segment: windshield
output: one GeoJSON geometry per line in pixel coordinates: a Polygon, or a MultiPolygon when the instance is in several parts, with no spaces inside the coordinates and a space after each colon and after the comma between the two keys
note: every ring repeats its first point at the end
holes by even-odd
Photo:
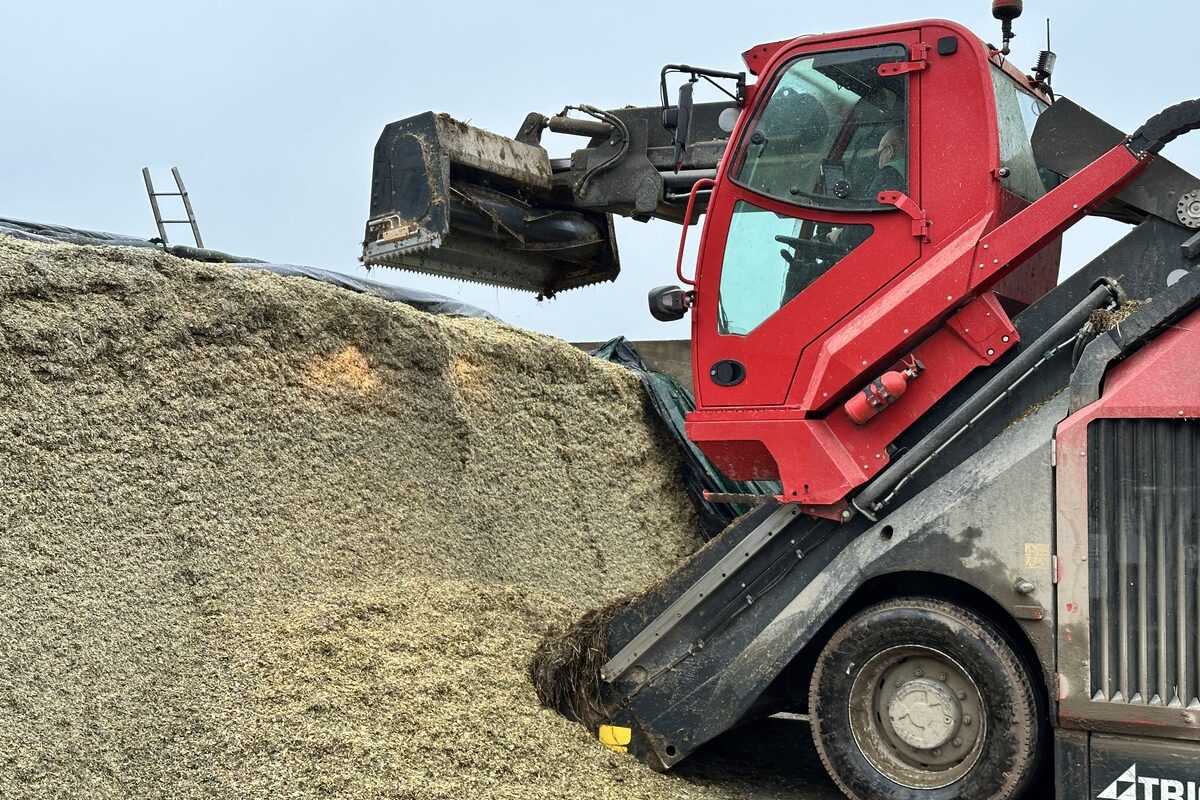
{"type": "Polygon", "coordinates": [[[733,178],[740,185],[784,202],[832,210],[885,210],[875,197],[883,190],[908,191],[907,75],[881,77],[877,70],[881,64],[907,60],[907,49],[900,44],[802,57],[788,64],[742,140],[733,178]]]}

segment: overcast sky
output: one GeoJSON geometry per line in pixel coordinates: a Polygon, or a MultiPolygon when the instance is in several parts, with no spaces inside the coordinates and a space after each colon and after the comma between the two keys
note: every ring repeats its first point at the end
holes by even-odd
{"type": "MultiPolygon", "coordinates": [[[[571,102],[610,107],[655,104],[658,70],[669,61],[741,70],[740,53],[752,45],[809,33],[850,29],[916,17],[946,17],[963,22],[991,42],[999,38],[988,0],[814,2],[693,3],[433,2],[204,2],[46,3],[0,0],[0,65],[6,78],[0,119],[0,216],[152,237],[155,231],[139,169],[148,165],[163,185],[173,164],[181,167],[207,246],[266,259],[364,273],[356,262],[368,206],[372,148],[385,123],[427,110],[444,111],[478,126],[512,136],[528,111],[552,113],[571,102]]],[[[1012,59],[1027,68],[1044,45],[1044,18],[1051,16],[1058,61],[1055,88],[1117,126],[1130,131],[1162,107],[1200,95],[1193,39],[1200,26],[1200,4],[1192,0],[1154,0],[1137,4],[1027,0],[1012,59]]],[[[518,293],[381,269],[372,276],[459,297],[517,324],[574,340],[687,337],[686,323],[655,323],[645,309],[646,290],[673,281],[678,226],[617,221],[623,270],[616,283],[575,291],[543,304],[518,293]]],[[[1121,234],[1118,225],[1090,221],[1068,236],[1064,265],[1068,272],[1121,234]]],[[[1200,132],[1170,145],[1165,155],[1200,176],[1200,132]]],[[[186,228],[175,228],[171,241],[187,242],[186,228]]]]}

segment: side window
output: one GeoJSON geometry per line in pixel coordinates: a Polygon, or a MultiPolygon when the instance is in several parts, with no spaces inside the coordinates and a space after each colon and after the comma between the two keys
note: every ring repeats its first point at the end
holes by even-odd
{"type": "Polygon", "coordinates": [[[996,106],[999,129],[1000,155],[1000,165],[1009,169],[1009,176],[1002,181],[1005,189],[1031,202],[1043,196],[1049,189],[1054,187],[1056,179],[1052,174],[1038,168],[1033,152],[1031,141],[1034,127],[1045,106],[1038,98],[1019,89],[1015,81],[993,64],[991,72],[996,98],[996,106]]]}
{"type": "Polygon", "coordinates": [[[871,235],[871,225],[822,225],[777,214],[740,200],[735,206],[726,244],[720,280],[718,331],[723,334],[746,335],[786,304],[871,235]]]}
{"type": "Polygon", "coordinates": [[[740,185],[780,201],[829,210],[877,210],[888,208],[877,203],[877,193],[887,190],[908,191],[907,97],[909,76],[879,76],[880,65],[908,59],[907,49],[900,44],[803,56],[787,65],[738,146],[733,178],[740,185]]]}

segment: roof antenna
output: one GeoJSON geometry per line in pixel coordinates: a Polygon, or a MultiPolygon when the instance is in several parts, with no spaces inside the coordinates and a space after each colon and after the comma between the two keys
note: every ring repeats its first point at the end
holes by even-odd
{"type": "Polygon", "coordinates": [[[1051,50],[1050,19],[1046,19],[1046,49],[1040,52],[1034,68],[1034,78],[1037,83],[1050,87],[1051,79],[1056,63],[1056,54],[1051,50]]]}
{"type": "Polygon", "coordinates": [[[1010,40],[1016,36],[1012,30],[1012,22],[1022,14],[1023,8],[1023,0],[993,0],[992,7],[992,13],[994,17],[1002,22],[1002,28],[1003,44],[1000,53],[1006,56],[1010,53],[1010,40]]]}

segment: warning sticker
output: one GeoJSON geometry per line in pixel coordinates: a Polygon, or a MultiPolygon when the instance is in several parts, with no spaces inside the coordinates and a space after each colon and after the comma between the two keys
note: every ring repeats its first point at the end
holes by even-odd
{"type": "Polygon", "coordinates": [[[1026,568],[1049,568],[1051,560],[1050,545],[1045,543],[1024,543],[1026,568]]]}

